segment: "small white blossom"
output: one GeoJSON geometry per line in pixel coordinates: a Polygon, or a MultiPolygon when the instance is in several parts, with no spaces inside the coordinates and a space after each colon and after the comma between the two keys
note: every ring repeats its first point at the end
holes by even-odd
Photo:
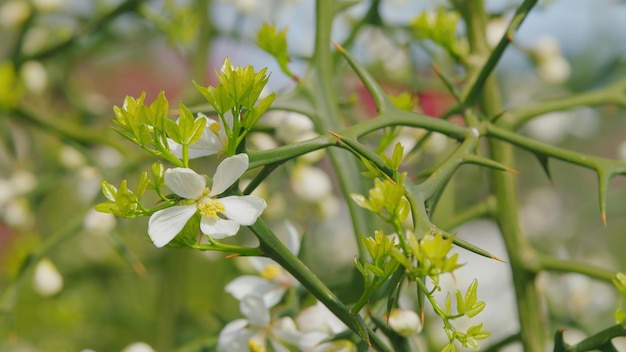
{"type": "Polygon", "coordinates": [[[276,351],[301,350],[307,350],[310,346],[302,345],[306,340],[301,332],[297,331],[292,319],[285,317],[272,321],[268,307],[265,305],[263,297],[252,294],[243,297],[240,303],[240,310],[246,319],[238,319],[231,322],[226,325],[219,334],[217,350],[225,352],[237,352],[264,351],[268,350],[268,342],[272,349],[276,351]]]}
{"type": "Polygon", "coordinates": [[[189,220],[197,213],[201,214],[200,228],[203,233],[217,239],[222,239],[236,234],[241,225],[249,226],[255,223],[257,219],[266,207],[266,202],[261,198],[252,195],[244,196],[229,196],[221,198],[217,197],[232,185],[248,168],[248,156],[244,154],[239,154],[223,160],[218,166],[213,179],[212,189],[206,187],[206,182],[203,176],[188,168],[177,168],[165,170],[164,181],[165,185],[177,195],[184,199],[180,204],[155,212],[150,218],[148,226],[148,233],[154,244],[158,247],[163,247],[173,239],[184,227],[189,220]]]}
{"type": "Polygon", "coordinates": [[[33,286],[36,292],[43,296],[51,296],[61,291],[63,284],[63,278],[53,263],[47,259],[43,259],[36,265],[33,280],[33,286]]]}
{"type": "Polygon", "coordinates": [[[123,352],[153,352],[155,351],[151,346],[144,342],[135,342],[126,346],[122,351],[123,352]]]}
{"type": "MultiPolygon", "coordinates": [[[[298,285],[298,281],[273,260],[262,257],[250,257],[249,260],[253,267],[258,271],[260,276],[248,275],[244,275],[237,278],[230,282],[224,289],[238,300],[242,300],[246,296],[250,294],[255,294],[262,297],[266,306],[271,307],[277,304],[282,298],[288,288],[298,285]]],[[[300,247],[300,238],[296,229],[288,221],[285,225],[287,230],[287,241],[286,245],[293,254],[297,255],[300,247]]]]}
{"type": "Polygon", "coordinates": [[[396,308],[391,311],[389,315],[388,321],[389,327],[403,337],[407,337],[413,334],[418,333],[422,330],[422,325],[419,317],[414,311],[410,310],[396,308]]]}
{"type": "Polygon", "coordinates": [[[107,234],[115,228],[116,224],[116,220],[114,214],[99,212],[94,209],[90,209],[85,216],[83,220],[83,225],[85,229],[92,233],[100,235],[101,234],[107,234]]]}
{"type": "Polygon", "coordinates": [[[8,1],[0,6],[0,26],[10,28],[19,26],[27,20],[31,13],[31,9],[27,1],[20,1],[14,0],[12,1],[8,1]]]}
{"type": "MultiPolygon", "coordinates": [[[[188,146],[188,155],[190,159],[217,154],[221,153],[227,145],[228,141],[224,128],[221,123],[207,117],[207,116],[199,112],[198,117],[200,119],[204,119],[206,123],[203,133],[199,140],[188,146]]],[[[170,149],[174,155],[180,159],[182,159],[182,145],[179,144],[168,138],[168,142],[170,149]]]]}
{"type": "Polygon", "coordinates": [[[320,201],[332,193],[332,183],[327,173],[322,170],[322,169],[305,164],[300,163],[294,168],[293,176],[291,180],[291,184],[295,194],[304,200],[312,202],[320,201]]]}
{"type": "Polygon", "coordinates": [[[48,85],[48,74],[43,64],[39,61],[32,60],[24,63],[20,70],[20,74],[26,88],[31,92],[37,94],[42,94],[48,85]]]}

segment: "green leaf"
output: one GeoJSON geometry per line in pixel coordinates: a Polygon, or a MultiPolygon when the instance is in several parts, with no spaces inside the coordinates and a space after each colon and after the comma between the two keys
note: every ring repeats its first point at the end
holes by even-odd
{"type": "Polygon", "coordinates": [[[477,292],[476,294],[478,282],[477,279],[474,279],[468,288],[465,295],[465,303],[466,307],[473,307],[477,300],[477,292]]]}
{"type": "Polygon", "coordinates": [[[136,190],[136,194],[139,199],[145,192],[148,187],[149,180],[147,172],[145,172],[145,171],[141,173],[136,190]]]}
{"type": "Polygon", "coordinates": [[[167,134],[167,136],[173,140],[175,142],[179,144],[184,144],[184,137],[181,132],[182,132],[180,127],[179,126],[175,121],[168,119],[166,122],[165,126],[165,130],[167,134]]]}
{"type": "Polygon", "coordinates": [[[486,306],[485,302],[484,301],[480,301],[476,303],[473,306],[465,312],[465,315],[471,318],[479,314],[486,306]]]}
{"type": "Polygon", "coordinates": [[[22,84],[17,75],[16,68],[12,61],[5,61],[0,64],[0,109],[9,110],[18,106],[24,94],[24,89],[22,84]]]}
{"type": "Polygon", "coordinates": [[[466,305],[463,299],[461,292],[457,290],[456,293],[457,311],[460,314],[465,314],[465,311],[466,305]]]}
{"type": "Polygon", "coordinates": [[[287,27],[279,30],[273,25],[264,23],[258,31],[257,36],[258,44],[260,48],[275,57],[281,67],[286,66],[290,59],[288,54],[286,37],[287,33],[287,27]]]}
{"type": "Polygon", "coordinates": [[[165,127],[166,120],[168,119],[169,108],[169,104],[164,92],[162,90],[157,97],[152,103],[149,108],[151,116],[151,125],[159,130],[163,131],[165,127]]]}
{"type": "Polygon", "coordinates": [[[396,95],[389,95],[390,100],[396,108],[407,111],[412,112],[419,103],[419,98],[415,96],[408,92],[403,92],[396,95]]]}
{"type": "Polygon", "coordinates": [[[116,187],[109,183],[105,180],[100,181],[102,192],[105,197],[112,202],[116,202],[117,189],[116,187]]]}

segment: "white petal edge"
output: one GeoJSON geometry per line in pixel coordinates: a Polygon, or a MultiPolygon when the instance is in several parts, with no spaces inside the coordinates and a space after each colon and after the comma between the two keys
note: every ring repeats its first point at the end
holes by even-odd
{"type": "Polygon", "coordinates": [[[224,219],[214,219],[203,216],[201,220],[200,228],[203,233],[215,239],[221,239],[235,235],[238,231],[240,227],[239,223],[235,221],[224,219]]]}
{"type": "Polygon", "coordinates": [[[166,169],[164,176],[164,182],[166,186],[176,194],[186,199],[198,199],[202,196],[206,183],[204,178],[193,170],[188,168],[174,168],[172,169],[166,169]]]}
{"type": "Polygon", "coordinates": [[[287,234],[287,238],[286,245],[293,254],[297,256],[299,253],[301,241],[300,236],[298,232],[291,222],[285,221],[285,226],[287,234]]]}
{"type": "Polygon", "coordinates": [[[245,226],[249,226],[254,224],[263,211],[267,206],[265,200],[256,196],[231,196],[218,199],[225,205],[225,210],[223,213],[227,218],[245,226]]]}
{"type": "Polygon", "coordinates": [[[249,162],[247,154],[242,153],[225,159],[219,164],[213,178],[213,183],[211,191],[208,195],[213,196],[218,195],[222,193],[243,175],[243,173],[247,170],[249,162]]]}
{"type": "Polygon", "coordinates": [[[245,296],[256,293],[262,295],[268,292],[274,288],[275,284],[264,279],[260,277],[251,275],[244,275],[234,279],[225,286],[225,291],[231,294],[234,298],[238,300],[242,300],[245,296]]]}
{"type": "Polygon", "coordinates": [[[248,340],[253,337],[256,332],[251,330],[246,329],[249,323],[246,319],[237,319],[227,324],[220,332],[218,339],[218,345],[217,350],[220,352],[245,352],[249,351],[248,340]]]}
{"type": "Polygon", "coordinates": [[[184,227],[189,220],[195,213],[197,209],[196,204],[184,206],[175,206],[157,211],[150,217],[148,225],[148,234],[156,247],[161,248],[171,241],[184,227]]]}
{"type": "Polygon", "coordinates": [[[261,327],[266,326],[270,323],[270,315],[269,310],[265,304],[264,299],[258,295],[252,294],[250,295],[245,295],[240,302],[240,309],[241,313],[245,316],[252,325],[261,327]]]}

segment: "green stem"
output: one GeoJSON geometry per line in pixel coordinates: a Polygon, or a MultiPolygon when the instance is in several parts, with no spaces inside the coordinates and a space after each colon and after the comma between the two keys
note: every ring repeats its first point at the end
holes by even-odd
{"type": "MultiPolygon", "coordinates": [[[[506,172],[492,171],[492,189],[498,206],[494,215],[501,231],[508,252],[516,298],[522,343],[525,351],[543,351],[545,347],[545,341],[547,329],[546,322],[541,313],[542,303],[535,282],[536,274],[527,269],[526,262],[535,255],[528,240],[521,231],[519,220],[518,181],[515,174],[506,172]]],[[[478,101],[485,116],[497,116],[502,110],[498,87],[494,78],[490,74],[498,61],[488,60],[484,67],[479,71],[478,78],[470,80],[471,84],[465,95],[466,103],[471,102],[474,96],[481,96],[478,101]]],[[[479,57],[486,57],[489,53],[485,32],[485,27],[488,16],[485,10],[483,1],[475,1],[461,2],[462,12],[467,24],[471,50],[473,54],[479,57]]],[[[515,163],[514,151],[512,146],[490,138],[488,146],[494,161],[513,167],[515,163]]],[[[522,20],[536,1],[525,1],[518,10],[513,21],[519,21],[514,28],[520,25],[522,20]],[[515,19],[521,14],[521,20],[515,19]]],[[[496,57],[498,53],[491,53],[490,57],[496,57]]]]}
{"type": "Polygon", "coordinates": [[[323,282],[282,243],[260,219],[250,227],[250,228],[260,241],[260,248],[264,255],[274,260],[290,273],[312,294],[343,322],[360,336],[373,347],[380,351],[390,351],[375,333],[370,330],[360,316],[351,314],[348,309],[323,282]]]}
{"type": "Polygon", "coordinates": [[[31,60],[42,60],[56,55],[74,46],[80,41],[93,34],[97,33],[114,20],[120,16],[128,12],[135,12],[138,8],[145,0],[128,0],[123,2],[110,12],[98,19],[89,22],[87,26],[74,35],[55,45],[31,55],[19,56],[16,60],[16,66],[18,66],[22,63],[31,60]]]}
{"type": "Polygon", "coordinates": [[[512,109],[508,112],[507,125],[511,126],[514,131],[519,128],[525,123],[533,118],[550,112],[561,111],[583,106],[595,106],[607,104],[617,104],[622,106],[626,106],[626,79],[623,79],[610,86],[578,94],[539,102],[512,109]]]}
{"type": "Polygon", "coordinates": [[[617,272],[602,268],[597,267],[586,263],[577,262],[577,261],[564,260],[552,257],[546,255],[538,254],[535,258],[536,269],[541,270],[569,273],[576,273],[584,275],[588,277],[611,283],[616,276],[617,272]]]}
{"type": "Polygon", "coordinates": [[[44,118],[23,108],[18,108],[12,112],[21,119],[16,121],[25,121],[42,130],[47,133],[52,133],[64,140],[68,142],[77,143],[88,146],[95,145],[107,145],[121,152],[124,152],[128,149],[120,142],[118,138],[113,138],[114,135],[108,131],[104,133],[100,130],[88,129],[81,126],[56,119],[53,121],[44,118]]]}

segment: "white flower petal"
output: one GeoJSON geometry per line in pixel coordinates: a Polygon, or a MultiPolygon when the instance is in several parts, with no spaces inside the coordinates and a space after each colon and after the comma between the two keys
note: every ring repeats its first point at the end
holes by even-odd
{"type": "Polygon", "coordinates": [[[289,250],[294,254],[297,256],[299,254],[300,246],[301,242],[299,234],[295,227],[288,221],[287,222],[286,220],[285,225],[287,232],[287,241],[286,245],[289,250]]]}
{"type": "Polygon", "coordinates": [[[218,199],[225,205],[225,210],[223,213],[226,217],[242,225],[247,226],[254,224],[267,205],[264,199],[254,196],[230,196],[218,199]]]}
{"type": "Polygon", "coordinates": [[[240,302],[240,310],[245,317],[249,320],[250,324],[261,327],[266,326],[270,323],[270,314],[268,309],[262,297],[258,295],[251,294],[244,297],[240,302]]]}
{"type": "Polygon", "coordinates": [[[261,295],[266,292],[270,291],[275,285],[271,282],[257,276],[248,275],[244,275],[234,279],[225,286],[225,291],[229,293],[238,300],[242,300],[246,295],[257,293],[261,295]]]}
{"type": "Polygon", "coordinates": [[[221,239],[235,235],[238,231],[240,226],[236,221],[229,220],[220,218],[216,219],[205,217],[203,216],[201,220],[200,228],[203,233],[215,239],[221,239]]]}
{"type": "Polygon", "coordinates": [[[252,266],[256,271],[260,273],[264,270],[267,265],[277,265],[277,263],[273,260],[268,258],[262,257],[248,257],[249,261],[252,266]]]}
{"type": "Polygon", "coordinates": [[[157,211],[150,217],[148,227],[148,233],[155,246],[159,248],[164,246],[172,240],[183,228],[189,220],[195,213],[197,209],[196,204],[181,206],[175,206],[157,211]]]}
{"type": "Polygon", "coordinates": [[[255,331],[246,329],[249,323],[246,319],[237,319],[227,324],[221,331],[219,335],[217,350],[221,352],[249,352],[248,344],[248,340],[254,336],[255,331]]]}
{"type": "Polygon", "coordinates": [[[164,182],[166,186],[176,194],[186,199],[198,199],[202,196],[206,183],[204,178],[193,170],[188,168],[174,168],[172,169],[166,169],[164,176],[164,182]]]}
{"type": "Polygon", "coordinates": [[[213,183],[211,191],[208,195],[213,196],[218,195],[222,193],[236,181],[240,178],[247,169],[249,163],[247,154],[242,153],[225,159],[219,164],[213,178],[213,183]]]}

